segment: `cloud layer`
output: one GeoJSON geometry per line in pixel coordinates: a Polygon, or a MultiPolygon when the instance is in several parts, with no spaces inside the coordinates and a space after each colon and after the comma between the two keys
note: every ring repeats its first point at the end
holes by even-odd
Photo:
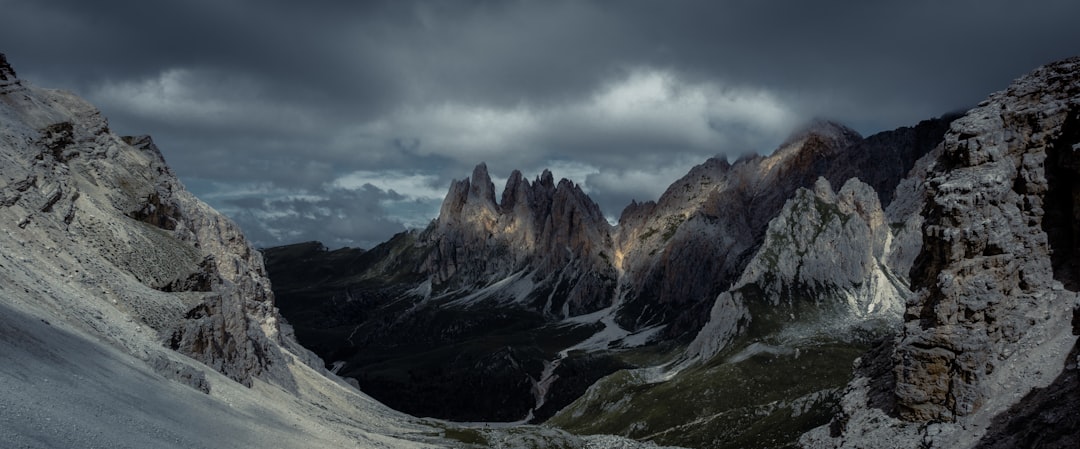
{"type": "Polygon", "coordinates": [[[196,194],[235,219],[262,246],[317,238],[330,246],[371,246],[408,227],[422,227],[435,216],[449,180],[466,176],[483,160],[497,179],[518,168],[530,177],[547,168],[582,185],[612,218],[632,199],[653,200],[672,181],[709,156],[770,152],[794,128],[816,117],[835,119],[868,134],[970,106],[1039,64],[1080,53],[1079,3],[1064,0],[952,2],[896,2],[594,1],[314,1],[194,0],[185,2],[0,0],[0,43],[22,77],[43,86],[71,89],[100,106],[120,133],[153,135],[173,168],[196,194]]]}

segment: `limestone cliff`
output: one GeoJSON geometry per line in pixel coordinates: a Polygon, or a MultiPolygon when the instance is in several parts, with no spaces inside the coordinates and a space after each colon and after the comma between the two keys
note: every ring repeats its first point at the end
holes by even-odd
{"type": "MultiPolygon", "coordinates": [[[[292,383],[279,348],[282,342],[272,293],[260,256],[247,242],[236,225],[188,193],[165,164],[160,153],[148,137],[122,138],[113,134],[99,111],[73,94],[24,86],[4,60],[0,62],[0,147],[0,213],[5,217],[4,238],[11,244],[52,247],[58,256],[44,265],[57,276],[103,289],[104,306],[129,311],[161,336],[165,344],[248,386],[256,376],[288,387],[292,383]],[[133,292],[124,282],[131,277],[143,287],[133,292]]],[[[84,316],[87,327],[112,338],[124,339],[84,316]]]]}
{"type": "MultiPolygon", "coordinates": [[[[1076,369],[1073,321],[1077,305],[1077,151],[1080,147],[1080,58],[1046,65],[1015,81],[1007,90],[994,94],[952,125],[925,181],[923,243],[909,275],[916,294],[906,305],[903,325],[893,345],[865,358],[862,372],[849,386],[842,410],[830,426],[804,436],[803,445],[810,447],[970,447],[1000,442],[1000,428],[990,429],[1004,422],[1021,429],[1026,426],[1009,410],[1038,408],[1030,401],[1049,400],[1033,390],[1068,382],[1068,372],[1076,369]]],[[[1050,447],[1075,447],[1078,432],[1074,418],[1057,431],[1039,437],[1040,444],[1050,447]]]]}
{"type": "Polygon", "coordinates": [[[453,182],[445,199],[438,218],[422,238],[423,243],[433,247],[423,269],[430,274],[432,287],[439,290],[477,289],[519,274],[529,286],[527,303],[544,313],[559,317],[575,316],[601,309],[611,303],[616,277],[610,258],[611,251],[610,228],[596,204],[574,182],[564,179],[555,184],[551,173],[547,171],[531,183],[516,170],[511,174],[499,202],[495,201],[495,190],[484,163],[476,167],[471,178],[453,182]]]}
{"type": "Polygon", "coordinates": [[[761,325],[798,338],[825,335],[840,339],[856,339],[883,332],[900,320],[905,298],[911,295],[904,277],[895,273],[888,261],[891,254],[899,249],[876,193],[869,186],[853,177],[836,193],[824,178],[819,178],[812,189],[800,189],[769,224],[764,241],[736,283],[715,301],[708,321],[688,348],[688,354],[695,359],[706,361],[719,352],[733,339],[748,329],[755,320],[765,322],[761,325]]]}
{"type": "Polygon", "coordinates": [[[914,166],[916,161],[936,146],[953,115],[946,116],[864,138],[854,131],[835,123],[819,121],[794,134],[770,156],[747,156],[730,164],[722,159],[712,159],[694,168],[684,177],[674,183],[656,203],[633,204],[623,212],[615,238],[617,262],[624,275],[620,282],[620,297],[625,313],[620,314],[620,323],[629,329],[661,322],[672,323],[665,333],[672,337],[696,332],[704,323],[715,297],[736,282],[764,239],[767,225],[799,188],[811,187],[820,176],[833,185],[842,185],[850,178],[857,177],[876,191],[883,208],[893,201],[895,188],[914,166]]]}

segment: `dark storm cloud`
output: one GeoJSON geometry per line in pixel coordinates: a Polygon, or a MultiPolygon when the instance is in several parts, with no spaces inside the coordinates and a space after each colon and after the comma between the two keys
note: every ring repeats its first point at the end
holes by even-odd
{"type": "Polygon", "coordinates": [[[450,179],[465,177],[477,162],[486,161],[497,178],[519,168],[530,177],[547,167],[582,184],[612,217],[631,199],[651,200],[691,166],[710,156],[771,151],[791,129],[816,116],[842,121],[867,135],[972,105],[1042,63],[1080,53],[1080,4],[1066,0],[1009,1],[618,1],[190,1],[178,2],[50,0],[0,0],[0,44],[22,77],[38,85],[71,89],[101,107],[117,132],[153,135],[177,173],[204,199],[234,217],[262,245],[316,238],[330,245],[377,241],[406,226],[422,226],[434,213],[450,179]]]}

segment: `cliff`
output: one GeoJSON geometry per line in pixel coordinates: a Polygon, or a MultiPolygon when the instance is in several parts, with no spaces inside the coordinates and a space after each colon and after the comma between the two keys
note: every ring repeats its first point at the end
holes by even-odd
{"type": "Polygon", "coordinates": [[[1080,146],[1080,58],[1049,64],[1015,81],[1008,89],[994,94],[952,125],[925,182],[921,249],[910,272],[914,296],[905,306],[904,322],[894,343],[864,359],[861,374],[849,385],[842,411],[828,429],[821,428],[802,439],[807,447],[996,447],[1013,439],[999,427],[1007,424],[1017,431],[1036,424],[1057,429],[1036,438],[1040,447],[1073,447],[1080,433],[1075,418],[1076,409],[1046,397],[1038,391],[1075,391],[1077,283],[1076,246],[1077,226],[1076,151],[1080,146]],[[1041,407],[1054,411],[1061,426],[1048,425],[1032,411],[1041,407]]]}
{"type": "Polygon", "coordinates": [[[475,168],[471,178],[453,182],[435,222],[422,238],[422,243],[433,248],[423,268],[431,277],[431,285],[436,291],[476,289],[521,273],[532,291],[523,299],[529,306],[555,317],[568,317],[595,311],[610,305],[617,276],[611,262],[610,228],[596,204],[574,182],[564,179],[555,184],[551,173],[547,170],[531,183],[518,171],[512,171],[498,203],[486,165],[482,163],[475,168]]]}

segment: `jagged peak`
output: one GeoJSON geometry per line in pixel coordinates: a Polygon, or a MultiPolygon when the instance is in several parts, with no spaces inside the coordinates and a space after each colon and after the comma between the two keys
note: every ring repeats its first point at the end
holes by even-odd
{"type": "Polygon", "coordinates": [[[0,53],[0,81],[12,81],[17,80],[17,76],[14,70],[10,65],[7,60],[5,54],[0,53]]]}
{"type": "Polygon", "coordinates": [[[4,54],[0,52],[0,94],[6,94],[20,89],[22,85],[15,72],[8,62],[4,54]]]}
{"type": "Polygon", "coordinates": [[[500,206],[503,212],[506,213],[510,211],[519,203],[519,199],[527,201],[529,191],[531,187],[529,181],[525,179],[521,172],[515,169],[511,173],[506,183],[501,197],[500,206]]]}
{"type": "Polygon", "coordinates": [[[491,180],[486,163],[480,162],[474,169],[471,178],[471,186],[469,194],[493,205],[495,204],[494,184],[491,180]]]}
{"type": "Polygon", "coordinates": [[[555,184],[554,183],[553,174],[548,169],[544,169],[541,175],[537,177],[536,184],[544,186],[549,189],[553,188],[555,184]]]}

